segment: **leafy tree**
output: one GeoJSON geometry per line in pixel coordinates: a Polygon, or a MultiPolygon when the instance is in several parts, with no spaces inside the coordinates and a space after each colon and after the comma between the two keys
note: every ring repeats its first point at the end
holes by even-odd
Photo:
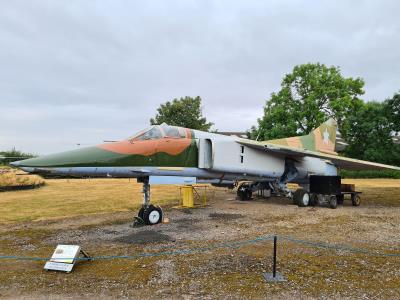
{"type": "Polygon", "coordinates": [[[388,118],[391,123],[392,129],[396,134],[400,134],[400,93],[396,93],[391,99],[387,99],[385,102],[386,104],[385,109],[385,113],[388,117],[388,118]]]}
{"type": "Polygon", "coordinates": [[[348,156],[360,159],[395,165],[400,165],[400,145],[394,143],[393,136],[400,131],[399,124],[400,121],[398,116],[399,110],[399,94],[381,103],[377,102],[370,102],[366,103],[353,115],[349,117],[350,128],[347,140],[349,144],[344,153],[348,156]]]}
{"type": "Polygon", "coordinates": [[[170,125],[180,126],[198,130],[209,131],[213,123],[207,122],[206,118],[202,116],[201,102],[201,98],[198,96],[194,98],[188,97],[172,100],[160,105],[160,106],[157,110],[157,114],[154,119],[151,117],[150,122],[152,125],[164,123],[164,122],[170,125]]]}
{"type": "Polygon", "coordinates": [[[358,97],[363,94],[364,81],[360,78],[346,78],[342,76],[339,67],[328,67],[323,64],[310,64],[297,65],[290,74],[285,75],[282,81],[280,91],[276,93],[272,93],[264,108],[264,116],[258,120],[258,127],[252,127],[250,134],[251,138],[263,140],[307,134],[326,120],[331,117],[336,119],[342,135],[346,136],[349,126],[348,118],[363,103],[358,97]]]}

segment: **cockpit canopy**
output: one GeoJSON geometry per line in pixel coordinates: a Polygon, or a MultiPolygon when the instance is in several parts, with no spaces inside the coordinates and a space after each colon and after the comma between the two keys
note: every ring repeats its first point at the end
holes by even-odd
{"type": "Polygon", "coordinates": [[[178,139],[183,138],[187,138],[187,134],[185,128],[175,126],[171,126],[164,123],[160,125],[154,125],[144,130],[129,138],[127,140],[134,141],[153,140],[157,139],[166,138],[176,138],[178,139]]]}

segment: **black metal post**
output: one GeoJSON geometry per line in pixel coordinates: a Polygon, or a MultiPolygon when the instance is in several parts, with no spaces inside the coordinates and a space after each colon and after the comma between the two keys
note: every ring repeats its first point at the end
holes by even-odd
{"type": "Polygon", "coordinates": [[[273,257],[273,278],[277,277],[276,276],[276,262],[277,246],[277,237],[275,234],[274,238],[274,242],[273,257]]]}
{"type": "Polygon", "coordinates": [[[282,274],[276,271],[277,257],[276,259],[277,253],[277,235],[274,235],[273,241],[274,239],[273,258],[273,272],[271,273],[263,273],[263,275],[264,279],[268,282],[279,282],[286,281],[282,274]]]}

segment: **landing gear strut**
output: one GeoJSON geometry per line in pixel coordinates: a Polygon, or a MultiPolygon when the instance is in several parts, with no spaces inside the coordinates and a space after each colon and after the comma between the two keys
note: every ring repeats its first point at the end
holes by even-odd
{"type": "Polygon", "coordinates": [[[162,222],[163,218],[163,212],[161,208],[161,207],[150,204],[150,190],[149,177],[145,177],[141,178],[138,178],[138,182],[144,183],[143,184],[143,204],[138,213],[138,218],[144,222],[144,224],[149,225],[154,225],[162,222]]]}
{"type": "Polygon", "coordinates": [[[298,173],[298,171],[293,160],[286,158],[285,161],[285,167],[284,172],[278,182],[278,184],[279,190],[289,198],[291,198],[296,205],[297,203],[297,198],[287,186],[286,184],[297,177],[298,173]]]}

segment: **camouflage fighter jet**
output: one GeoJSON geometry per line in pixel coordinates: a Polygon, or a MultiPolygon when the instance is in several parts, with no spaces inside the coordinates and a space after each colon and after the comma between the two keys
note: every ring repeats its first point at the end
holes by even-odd
{"type": "Polygon", "coordinates": [[[251,198],[252,192],[262,189],[275,189],[289,196],[297,197],[296,201],[301,206],[307,206],[309,199],[308,191],[304,188],[303,193],[292,195],[286,184],[290,182],[307,185],[310,175],[334,176],[338,174],[338,169],[362,170],[371,169],[383,169],[400,170],[396,167],[338,156],[335,150],[336,122],[330,119],[308,135],[260,142],[229,136],[172,126],[165,124],[150,127],[125,140],[80,149],[11,163],[13,165],[27,172],[49,176],[136,178],[143,184],[144,201],[138,216],[148,224],[156,224],[162,221],[163,215],[161,208],[150,203],[150,184],[153,178],[194,179],[198,182],[206,182],[221,186],[233,186],[242,181],[249,181],[253,183],[239,186],[238,195],[243,199],[251,198]]]}

